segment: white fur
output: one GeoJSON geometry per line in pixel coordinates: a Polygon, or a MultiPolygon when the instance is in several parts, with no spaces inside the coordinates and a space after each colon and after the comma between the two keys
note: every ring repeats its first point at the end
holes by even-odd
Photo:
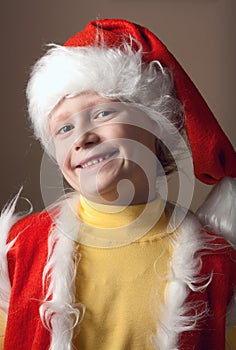
{"type": "Polygon", "coordinates": [[[73,349],[72,340],[75,328],[83,317],[85,310],[84,306],[80,303],[75,304],[75,281],[77,265],[79,256],[76,252],[76,248],[75,241],[79,230],[78,220],[71,209],[68,205],[67,200],[62,203],[59,216],[54,218],[55,222],[53,226],[50,234],[48,246],[49,250],[48,256],[48,260],[43,273],[43,281],[46,291],[46,295],[43,303],[40,308],[40,313],[41,319],[44,325],[51,333],[51,341],[50,350],[69,350],[73,349]]]}
{"type": "Polygon", "coordinates": [[[124,101],[132,102],[146,106],[161,114],[174,123],[178,115],[182,115],[182,108],[178,100],[174,97],[173,90],[173,82],[172,77],[168,69],[161,67],[160,62],[154,61],[145,66],[142,61],[142,49],[134,52],[131,44],[124,42],[122,48],[109,48],[104,46],[80,47],[67,47],[56,45],[51,45],[52,47],[35,65],[32,71],[27,90],[29,113],[34,129],[36,137],[40,139],[43,145],[47,148],[49,132],[48,125],[49,114],[58,103],[62,99],[67,96],[71,97],[80,93],[90,91],[94,91],[108,98],[112,98],[124,101]]]}
{"type": "Polygon", "coordinates": [[[21,189],[18,194],[13,199],[3,210],[0,217],[0,226],[1,230],[0,235],[0,307],[6,315],[8,311],[11,290],[11,286],[8,269],[7,254],[14,244],[17,238],[17,237],[13,240],[7,244],[9,233],[11,228],[16,222],[20,217],[20,215],[14,215],[15,207],[21,191],[21,189]]]}
{"type": "Polygon", "coordinates": [[[185,302],[190,290],[195,291],[201,291],[211,282],[211,276],[198,277],[201,267],[201,255],[196,256],[196,252],[200,251],[207,246],[209,238],[200,233],[200,224],[192,214],[188,214],[184,221],[179,228],[176,241],[172,242],[174,250],[170,266],[170,271],[166,288],[165,303],[161,308],[161,315],[157,327],[157,333],[153,338],[153,342],[156,350],[177,350],[179,336],[182,332],[191,330],[196,328],[199,323],[207,313],[207,309],[206,305],[189,303],[185,302]],[[188,312],[194,310],[195,315],[187,316],[188,312]]]}
{"type": "Polygon", "coordinates": [[[225,177],[222,181],[215,185],[213,189],[208,196],[206,200],[200,208],[198,209],[197,214],[200,220],[205,227],[221,235],[233,245],[236,247],[236,179],[225,177]]]}

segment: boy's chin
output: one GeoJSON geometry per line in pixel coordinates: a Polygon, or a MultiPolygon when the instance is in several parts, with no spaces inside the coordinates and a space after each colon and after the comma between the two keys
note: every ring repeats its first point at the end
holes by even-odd
{"type": "Polygon", "coordinates": [[[118,193],[117,193],[116,189],[112,190],[106,187],[102,186],[92,187],[95,185],[89,186],[89,184],[85,184],[87,185],[82,187],[79,192],[84,197],[91,201],[98,203],[105,204],[109,204],[111,205],[116,202],[119,197],[118,193]]]}
{"type": "Polygon", "coordinates": [[[131,181],[124,179],[120,180],[120,181],[112,183],[101,183],[94,187],[92,183],[90,187],[87,182],[80,190],[80,194],[84,197],[91,201],[102,204],[111,205],[117,205],[126,206],[134,204],[144,203],[148,201],[148,194],[146,197],[144,191],[140,195],[139,191],[135,192],[135,189],[131,181]]]}
{"type": "Polygon", "coordinates": [[[122,163],[120,159],[119,160],[111,161],[106,164],[102,167],[97,169],[93,169],[86,171],[80,171],[76,180],[79,180],[78,186],[73,186],[81,195],[90,200],[95,202],[108,204],[114,202],[116,202],[119,197],[119,187],[120,179],[122,179],[122,163]]]}

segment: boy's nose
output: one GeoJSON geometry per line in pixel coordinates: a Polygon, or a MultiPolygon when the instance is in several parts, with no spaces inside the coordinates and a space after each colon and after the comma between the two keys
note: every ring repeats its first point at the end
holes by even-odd
{"type": "Polygon", "coordinates": [[[80,136],[74,143],[74,148],[77,152],[80,148],[87,148],[94,144],[95,144],[99,141],[99,137],[96,133],[92,132],[87,132],[80,136]]]}

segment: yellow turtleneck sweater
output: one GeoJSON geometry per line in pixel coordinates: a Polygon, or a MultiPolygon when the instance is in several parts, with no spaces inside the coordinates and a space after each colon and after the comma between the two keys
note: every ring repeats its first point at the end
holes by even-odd
{"type": "MultiPolygon", "coordinates": [[[[87,307],[84,318],[80,325],[80,332],[74,339],[75,348],[85,350],[97,349],[96,350],[153,349],[150,337],[157,332],[156,325],[160,316],[160,303],[164,303],[164,295],[167,275],[169,270],[169,263],[172,253],[171,239],[174,239],[174,234],[165,234],[168,221],[164,213],[149,231],[143,233],[142,238],[138,232],[139,238],[130,244],[113,248],[90,247],[81,244],[79,248],[81,259],[79,264],[76,283],[77,291],[77,300],[82,302],[87,307]]],[[[107,236],[111,232],[114,240],[114,230],[110,231],[109,228],[116,228],[120,234],[128,231],[131,223],[135,221],[143,212],[146,206],[142,205],[129,206],[120,212],[114,213],[118,207],[110,207],[95,204],[81,198],[79,209],[80,219],[90,225],[85,228],[91,236],[96,236],[97,227],[107,229],[107,236]]],[[[150,217],[157,216],[162,207],[160,200],[156,200],[148,204],[148,214],[145,219],[150,221],[150,217]]],[[[135,240],[135,231],[133,235],[135,240]]]]}
{"type": "Polygon", "coordinates": [[[3,311],[0,310],[0,350],[3,349],[4,338],[5,330],[5,316],[3,312],[3,311]]]}
{"type": "MultiPolygon", "coordinates": [[[[151,337],[157,330],[156,325],[160,316],[160,304],[164,302],[166,281],[165,277],[168,273],[170,260],[172,253],[172,243],[176,234],[166,234],[166,228],[168,220],[164,213],[153,227],[146,231],[149,226],[147,221],[156,217],[162,208],[161,202],[157,200],[148,204],[148,212],[141,224],[137,221],[135,232],[130,232],[130,224],[140,217],[146,207],[145,205],[130,206],[119,212],[114,213],[121,208],[98,205],[81,198],[79,209],[79,217],[89,225],[84,229],[84,233],[88,232],[92,237],[96,237],[97,228],[104,228],[106,233],[116,239],[115,233],[106,228],[115,228],[119,234],[128,235],[134,240],[129,244],[121,246],[102,248],[80,244],[79,250],[81,254],[81,258],[76,279],[76,298],[86,306],[86,312],[83,320],[80,325],[80,333],[74,336],[74,343],[77,348],[83,350],[124,350],[153,349],[151,342],[151,337]],[[141,237],[140,232],[146,233],[141,237]]],[[[235,349],[236,339],[235,327],[229,330],[226,342],[226,350],[235,349]]],[[[5,330],[5,318],[0,310],[0,349],[3,349],[3,341],[5,330]]]]}

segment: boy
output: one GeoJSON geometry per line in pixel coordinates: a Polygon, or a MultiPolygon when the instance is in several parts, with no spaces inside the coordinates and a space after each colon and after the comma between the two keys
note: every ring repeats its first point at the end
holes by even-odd
{"type": "MultiPolygon", "coordinates": [[[[214,234],[204,231],[197,218],[182,208],[165,203],[165,175],[180,167],[179,161],[190,156],[183,138],[186,130],[193,157],[195,175],[202,181],[213,184],[225,177],[236,177],[235,153],[198,91],[174,58],[157,38],[145,28],[127,21],[110,19],[90,22],[84,30],[73,37],[63,46],[55,46],[36,64],[31,76],[27,91],[30,115],[36,136],[45,148],[57,161],[64,176],[75,192],[43,213],[31,215],[20,220],[11,228],[16,219],[11,217],[15,203],[2,215],[1,258],[1,303],[7,315],[5,349],[106,349],[225,349],[226,312],[229,327],[235,320],[234,306],[236,283],[236,255],[231,245],[214,234]]],[[[225,204],[217,205],[215,197],[227,197],[227,206],[233,207],[236,195],[229,190],[235,186],[234,180],[223,179],[198,215],[209,230],[218,230],[229,239],[233,240],[230,216],[225,204]]],[[[186,171],[192,170],[191,158],[186,171]]]]}

